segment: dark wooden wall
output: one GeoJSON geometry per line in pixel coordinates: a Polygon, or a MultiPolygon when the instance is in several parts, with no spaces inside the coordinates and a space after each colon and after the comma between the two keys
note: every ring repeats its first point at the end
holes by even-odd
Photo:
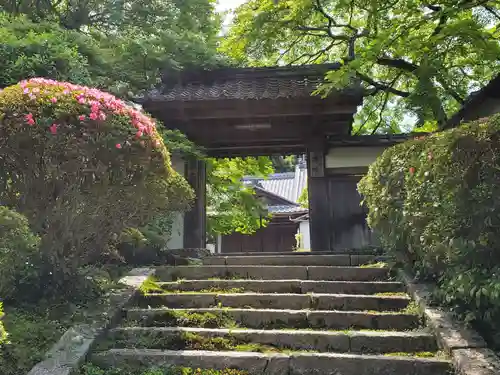
{"type": "Polygon", "coordinates": [[[357,185],[362,176],[358,175],[326,175],[326,187],[329,200],[329,206],[328,220],[330,227],[330,234],[329,239],[330,249],[361,248],[376,244],[376,240],[373,235],[366,222],[367,211],[365,207],[361,205],[362,198],[357,190],[357,185]]]}
{"type": "Polygon", "coordinates": [[[311,233],[311,246],[313,251],[356,249],[378,244],[376,239],[366,222],[367,210],[361,204],[362,199],[357,190],[357,185],[368,168],[351,168],[329,169],[325,167],[325,152],[317,148],[317,151],[309,151],[308,155],[309,169],[308,183],[309,189],[309,209],[311,233]]]}
{"type": "Polygon", "coordinates": [[[298,229],[298,224],[294,223],[283,224],[273,224],[261,229],[252,235],[246,235],[235,233],[222,237],[221,253],[238,252],[260,252],[293,251],[296,244],[295,235],[298,229]]]}

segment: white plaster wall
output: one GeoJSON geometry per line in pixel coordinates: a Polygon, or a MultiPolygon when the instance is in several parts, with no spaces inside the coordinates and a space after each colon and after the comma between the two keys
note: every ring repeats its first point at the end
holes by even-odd
{"type": "Polygon", "coordinates": [[[374,162],[378,156],[382,154],[386,147],[341,147],[337,148],[331,148],[325,158],[325,168],[347,168],[368,166],[374,162]]]}
{"type": "Polygon", "coordinates": [[[299,231],[302,236],[301,241],[301,249],[307,249],[307,250],[311,249],[310,232],[310,228],[309,221],[304,221],[299,223],[299,231]]]}
{"type": "MultiPolygon", "coordinates": [[[[185,214],[181,213],[176,214],[173,222],[172,229],[171,237],[166,245],[168,249],[182,249],[184,246],[184,215],[185,214]]],[[[172,155],[171,159],[173,168],[179,173],[184,176],[185,171],[185,167],[184,160],[179,156],[172,155]]]]}

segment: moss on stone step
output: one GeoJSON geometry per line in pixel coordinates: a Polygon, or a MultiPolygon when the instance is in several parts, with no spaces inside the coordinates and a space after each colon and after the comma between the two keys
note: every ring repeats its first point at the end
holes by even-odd
{"type": "Polygon", "coordinates": [[[238,326],[236,321],[223,311],[211,312],[193,312],[182,310],[169,310],[160,314],[150,315],[139,321],[137,320],[130,320],[126,322],[126,326],[136,326],[140,325],[147,326],[191,327],[206,328],[237,328],[238,326]]]}
{"type": "Polygon", "coordinates": [[[121,368],[108,369],[104,369],[90,363],[82,366],[80,373],[82,375],[249,375],[248,372],[230,368],[221,370],[183,367],[153,367],[146,369],[133,368],[125,366],[121,368]]]}

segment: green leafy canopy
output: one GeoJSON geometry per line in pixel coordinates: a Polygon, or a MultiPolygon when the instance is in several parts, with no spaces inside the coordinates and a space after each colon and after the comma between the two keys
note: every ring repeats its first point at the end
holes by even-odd
{"type": "Polygon", "coordinates": [[[0,83],[4,87],[26,78],[40,76],[100,87],[121,95],[136,94],[155,85],[165,69],[180,69],[192,66],[215,66],[221,62],[216,52],[217,38],[221,23],[220,17],[214,12],[215,0],[155,1],[134,0],[126,2],[109,0],[47,0],[34,2],[30,0],[8,0],[0,4],[0,33],[3,37],[0,46],[4,58],[2,64],[8,68],[2,71],[3,78],[0,83]]]}
{"type": "Polygon", "coordinates": [[[420,0],[250,0],[239,8],[220,49],[244,65],[311,64],[330,62],[341,62],[340,69],[327,73],[327,82],[318,91],[323,95],[359,81],[365,90],[365,101],[355,120],[355,133],[396,132],[424,125],[431,129],[444,124],[451,113],[455,112],[470,92],[484,85],[499,68],[500,4],[493,0],[442,0],[435,4],[420,0]]]}

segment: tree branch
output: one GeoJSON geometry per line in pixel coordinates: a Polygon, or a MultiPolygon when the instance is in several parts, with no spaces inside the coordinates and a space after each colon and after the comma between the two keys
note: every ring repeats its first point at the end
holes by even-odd
{"type": "Polygon", "coordinates": [[[278,64],[279,62],[284,56],[285,55],[290,52],[293,47],[300,41],[303,39],[303,35],[299,35],[289,46],[284,52],[280,53],[279,57],[276,60],[275,64],[278,64]]]}
{"type": "Polygon", "coordinates": [[[321,0],[316,0],[316,8],[324,17],[327,20],[329,24],[329,28],[334,27],[340,27],[347,28],[351,30],[357,34],[358,30],[350,24],[341,24],[337,23],[333,17],[326,11],[321,3],[321,0]]]}
{"type": "MultiPolygon", "coordinates": [[[[318,31],[326,33],[325,37],[326,36],[330,37],[331,39],[338,40],[349,41],[351,37],[352,36],[341,34],[342,35],[337,35],[333,34],[330,28],[325,27],[323,28],[318,27],[300,26],[294,28],[299,31],[310,32],[318,31]]],[[[322,36],[318,34],[310,34],[308,35],[320,36],[322,36]]]]}
{"type": "Polygon", "coordinates": [[[431,36],[435,36],[439,34],[441,32],[448,20],[448,17],[445,12],[440,11],[441,15],[440,15],[438,24],[434,30],[431,36]]]}
{"type": "Polygon", "coordinates": [[[386,57],[382,57],[377,59],[377,63],[384,66],[387,66],[407,71],[407,72],[414,73],[419,67],[419,66],[413,63],[407,61],[401,58],[397,59],[394,59],[386,57]]]}
{"type": "Polygon", "coordinates": [[[440,12],[442,9],[442,7],[437,5],[427,4],[426,3],[425,7],[435,12],[440,12]]]}
{"type": "Polygon", "coordinates": [[[440,83],[444,90],[455,99],[458,103],[463,104],[464,102],[464,98],[457,93],[459,92],[457,92],[449,86],[443,78],[444,77],[437,77],[436,75],[436,79],[438,83],[440,83]]]}
{"type": "Polygon", "coordinates": [[[318,59],[322,54],[326,54],[326,52],[327,52],[336,45],[341,44],[337,41],[332,41],[329,45],[322,49],[314,53],[304,53],[290,62],[288,65],[292,65],[298,61],[306,57],[310,57],[304,62],[309,63],[318,59]]]}
{"type": "MultiPolygon", "coordinates": [[[[372,86],[377,90],[375,91],[382,91],[391,93],[401,97],[405,98],[410,96],[410,93],[405,91],[399,90],[394,88],[390,85],[383,83],[378,82],[374,80],[366,75],[362,73],[356,72],[357,77],[359,78],[366,83],[367,83],[372,86]]],[[[374,93],[370,94],[368,95],[374,95],[372,94],[374,93]]]]}
{"type": "Polygon", "coordinates": [[[381,125],[383,120],[383,113],[387,106],[389,98],[389,94],[390,93],[386,92],[384,100],[379,110],[379,120],[377,124],[373,130],[372,131],[371,135],[375,134],[378,129],[381,125]]]}

